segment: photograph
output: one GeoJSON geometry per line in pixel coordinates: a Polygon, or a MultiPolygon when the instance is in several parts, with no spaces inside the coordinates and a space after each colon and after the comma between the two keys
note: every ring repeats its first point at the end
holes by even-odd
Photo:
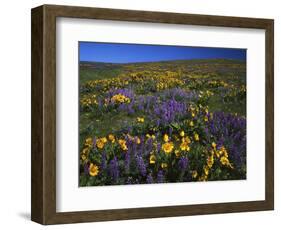
{"type": "Polygon", "coordinates": [[[80,41],[78,45],[79,55],[79,186],[129,185],[134,184],[144,184],[186,182],[199,182],[230,180],[246,180],[246,49],[207,47],[198,47],[140,44],[107,43],[80,41]]]}

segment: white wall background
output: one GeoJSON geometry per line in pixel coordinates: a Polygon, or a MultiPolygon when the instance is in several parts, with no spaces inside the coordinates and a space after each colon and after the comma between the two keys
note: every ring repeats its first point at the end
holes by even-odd
{"type": "Polygon", "coordinates": [[[200,216],[121,221],[52,226],[48,229],[60,229],[64,228],[73,229],[117,229],[122,228],[123,230],[135,228],[139,229],[152,228],[170,229],[175,228],[206,229],[252,229],[264,226],[270,229],[275,229],[280,220],[281,208],[281,200],[279,195],[281,191],[281,184],[280,177],[281,169],[278,162],[281,162],[280,152],[281,148],[280,139],[281,124],[279,118],[281,114],[281,106],[280,102],[281,92],[277,87],[281,84],[280,73],[281,75],[280,60],[281,48],[279,42],[281,38],[281,18],[279,1],[273,0],[254,1],[236,0],[229,1],[217,0],[207,0],[203,1],[193,0],[143,0],[139,1],[121,0],[109,0],[105,1],[91,0],[68,1],[64,0],[44,0],[22,1],[10,0],[1,2],[0,11],[0,41],[0,100],[1,104],[0,121],[0,181],[1,185],[0,192],[0,229],[43,229],[43,227],[30,221],[30,106],[30,9],[41,4],[60,4],[143,10],[164,11],[190,13],[269,18],[275,19],[275,109],[275,157],[275,211],[200,216]]]}

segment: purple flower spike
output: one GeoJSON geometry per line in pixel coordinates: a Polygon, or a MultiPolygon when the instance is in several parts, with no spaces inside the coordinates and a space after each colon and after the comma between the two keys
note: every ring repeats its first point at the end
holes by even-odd
{"type": "Polygon", "coordinates": [[[137,166],[139,171],[142,176],[146,176],[146,166],[144,162],[142,157],[140,156],[136,156],[137,166]]]}
{"type": "Polygon", "coordinates": [[[151,174],[148,174],[147,177],[146,181],[148,184],[152,184],[153,182],[153,178],[151,174]]]}
{"type": "Polygon", "coordinates": [[[157,183],[163,183],[164,181],[164,175],[162,170],[160,170],[157,175],[157,183]]]}
{"type": "Polygon", "coordinates": [[[188,158],[184,157],[181,157],[179,160],[178,165],[181,171],[185,171],[188,165],[188,158]]]}
{"type": "Polygon", "coordinates": [[[109,174],[113,179],[116,183],[119,178],[119,168],[118,163],[116,155],[110,162],[109,167],[109,174]]]}

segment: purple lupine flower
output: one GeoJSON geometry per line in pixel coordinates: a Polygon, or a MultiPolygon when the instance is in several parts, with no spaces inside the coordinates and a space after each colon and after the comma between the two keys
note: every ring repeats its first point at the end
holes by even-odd
{"type": "Polygon", "coordinates": [[[146,176],[146,166],[142,157],[138,155],[136,155],[136,157],[137,167],[139,171],[142,176],[146,176]]]}
{"type": "Polygon", "coordinates": [[[130,157],[131,159],[130,154],[130,148],[131,150],[130,146],[128,150],[126,154],[125,152],[125,172],[128,173],[130,168],[130,157]]]}
{"type": "Polygon", "coordinates": [[[163,183],[164,181],[164,175],[162,170],[159,170],[157,176],[157,183],[163,183]]]}
{"type": "Polygon", "coordinates": [[[119,178],[119,168],[117,158],[116,156],[110,161],[109,166],[109,174],[113,179],[116,183],[119,178]]]}
{"type": "Polygon", "coordinates": [[[235,163],[236,167],[240,167],[244,163],[245,165],[246,159],[246,119],[244,118],[238,117],[231,114],[227,114],[222,112],[214,112],[213,117],[208,124],[210,134],[214,137],[217,144],[217,148],[224,146],[226,147],[229,154],[230,160],[235,163]]]}
{"type": "Polygon", "coordinates": [[[146,143],[146,155],[150,153],[152,151],[153,147],[153,139],[151,138],[149,138],[146,143]]]}
{"type": "Polygon", "coordinates": [[[132,89],[124,88],[120,89],[110,89],[107,94],[107,96],[109,99],[113,97],[113,96],[117,94],[121,94],[131,99],[131,101],[134,97],[134,93],[132,89]]]}
{"type": "Polygon", "coordinates": [[[179,101],[182,101],[189,102],[193,100],[193,101],[198,99],[198,93],[197,95],[196,91],[188,91],[188,92],[180,88],[171,88],[173,89],[168,89],[162,92],[161,98],[162,96],[164,100],[171,99],[179,101]]]}
{"type": "Polygon", "coordinates": [[[181,157],[178,162],[178,165],[181,171],[185,171],[188,165],[188,158],[184,157],[181,157]]]}
{"type": "Polygon", "coordinates": [[[184,116],[186,113],[187,109],[186,104],[182,102],[178,102],[175,100],[171,99],[164,102],[155,107],[154,108],[153,112],[152,110],[150,116],[156,118],[157,121],[159,119],[161,124],[167,124],[173,122],[178,117],[184,116]]]}
{"type": "Polygon", "coordinates": [[[148,184],[152,184],[153,182],[153,178],[150,172],[147,176],[146,181],[148,184]]]}
{"type": "Polygon", "coordinates": [[[90,164],[86,163],[84,165],[84,171],[85,175],[88,175],[89,173],[89,165],[90,164]]]}

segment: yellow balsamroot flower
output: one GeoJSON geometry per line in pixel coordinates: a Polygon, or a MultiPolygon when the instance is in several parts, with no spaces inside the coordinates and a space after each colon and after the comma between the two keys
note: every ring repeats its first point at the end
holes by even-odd
{"type": "Polygon", "coordinates": [[[162,149],[166,154],[170,154],[173,150],[174,148],[174,144],[171,142],[167,142],[163,144],[162,145],[162,149]]]}
{"type": "Polygon", "coordinates": [[[137,117],[137,120],[139,123],[143,123],[144,122],[144,118],[142,117],[137,117]]]}
{"type": "Polygon", "coordinates": [[[138,137],[136,137],[135,140],[137,144],[140,144],[141,142],[140,138],[138,137]]]}
{"type": "Polygon", "coordinates": [[[192,178],[196,178],[198,176],[198,172],[195,170],[193,171],[192,172],[192,178]]]}
{"type": "Polygon", "coordinates": [[[87,156],[83,154],[82,156],[81,154],[81,157],[82,161],[86,161],[87,160],[87,156]]]}
{"type": "Polygon", "coordinates": [[[82,154],[87,155],[89,154],[90,150],[90,148],[85,148],[82,150],[82,154]]]}
{"type": "Polygon", "coordinates": [[[149,160],[150,164],[155,164],[156,160],[156,158],[154,154],[150,155],[150,156],[149,160]]]}
{"type": "Polygon", "coordinates": [[[184,137],[185,133],[183,130],[180,132],[180,136],[183,137],[184,137]]]}
{"type": "Polygon", "coordinates": [[[190,111],[193,111],[191,112],[195,111],[195,108],[191,106],[189,107],[190,111]]]}
{"type": "Polygon", "coordinates": [[[216,155],[218,158],[223,155],[223,151],[222,150],[218,150],[214,153],[216,153],[216,155]]]}
{"type": "Polygon", "coordinates": [[[175,150],[175,153],[176,157],[180,157],[180,155],[181,155],[179,150],[175,150]]]}
{"type": "Polygon", "coordinates": [[[107,143],[107,138],[106,137],[102,137],[101,140],[104,144],[107,143]]]}
{"type": "Polygon", "coordinates": [[[115,138],[113,134],[109,134],[108,137],[108,138],[113,144],[115,142],[115,138]]]}
{"type": "Polygon", "coordinates": [[[220,160],[221,164],[229,167],[232,169],[234,168],[230,162],[229,161],[227,157],[223,156],[220,158],[220,160]]]}
{"type": "Polygon", "coordinates": [[[190,144],[191,143],[191,139],[187,136],[184,138],[182,138],[182,142],[187,142],[187,144],[190,144]]]}
{"type": "Polygon", "coordinates": [[[121,149],[125,151],[128,150],[126,143],[126,140],[124,140],[120,139],[119,141],[118,139],[119,146],[120,144],[121,149]]]}
{"type": "Polygon", "coordinates": [[[97,105],[98,103],[96,99],[96,95],[87,95],[85,96],[80,100],[80,104],[84,107],[88,107],[92,105],[97,105]]]}
{"type": "Polygon", "coordinates": [[[119,139],[118,142],[121,146],[122,145],[126,144],[126,140],[122,139],[119,139]]]}
{"type": "Polygon", "coordinates": [[[205,123],[206,122],[208,121],[208,117],[206,115],[204,118],[205,123]]]}
{"type": "Polygon", "coordinates": [[[183,151],[190,151],[190,147],[189,147],[187,142],[182,142],[180,145],[180,149],[183,151]]]}
{"type": "Polygon", "coordinates": [[[85,144],[83,145],[90,147],[91,147],[93,143],[93,139],[90,137],[89,137],[85,140],[85,144]]]}
{"type": "Polygon", "coordinates": [[[103,138],[100,138],[96,140],[96,144],[97,148],[102,149],[103,149],[103,148],[105,144],[105,142],[101,139],[103,138]]]}
{"type": "Polygon", "coordinates": [[[151,137],[154,141],[156,137],[155,136],[155,135],[151,135],[151,137]]]}
{"type": "Polygon", "coordinates": [[[226,157],[228,158],[228,153],[225,147],[223,145],[220,149],[221,152],[222,150],[222,154],[226,157]]]}
{"type": "Polygon", "coordinates": [[[203,169],[205,175],[207,176],[209,173],[209,167],[208,166],[204,166],[203,169]]]}
{"type": "Polygon", "coordinates": [[[180,145],[180,149],[183,151],[190,151],[190,149],[189,145],[191,142],[190,138],[187,136],[184,138],[182,138],[182,143],[180,145]]]}
{"type": "Polygon", "coordinates": [[[161,168],[163,168],[163,169],[168,167],[168,164],[166,163],[161,163],[161,168]]]}
{"type": "Polygon", "coordinates": [[[98,166],[92,163],[91,163],[89,167],[89,174],[92,176],[97,176],[99,172],[99,170],[98,166]]]}
{"type": "Polygon", "coordinates": [[[207,160],[207,164],[210,169],[212,167],[214,163],[214,159],[213,155],[212,155],[208,157],[207,160]]]}
{"type": "Polygon", "coordinates": [[[228,165],[229,163],[229,161],[227,157],[224,156],[220,158],[220,163],[221,161],[222,165],[228,165]]]}
{"type": "Polygon", "coordinates": [[[214,142],[212,142],[212,146],[215,150],[216,148],[216,143],[214,142]]]}
{"type": "Polygon", "coordinates": [[[191,113],[192,117],[195,117],[196,114],[193,112],[191,113]]]}
{"type": "Polygon", "coordinates": [[[194,139],[197,141],[199,141],[199,136],[196,132],[194,135],[194,139]]]}
{"type": "Polygon", "coordinates": [[[118,103],[130,103],[130,98],[129,98],[122,94],[118,94],[114,95],[111,99],[111,102],[118,103]]]}
{"type": "Polygon", "coordinates": [[[194,122],[192,121],[190,121],[189,124],[190,127],[193,127],[194,126],[194,122]]]}
{"type": "Polygon", "coordinates": [[[163,139],[166,143],[167,142],[169,141],[169,136],[166,134],[164,134],[163,139]]]}

